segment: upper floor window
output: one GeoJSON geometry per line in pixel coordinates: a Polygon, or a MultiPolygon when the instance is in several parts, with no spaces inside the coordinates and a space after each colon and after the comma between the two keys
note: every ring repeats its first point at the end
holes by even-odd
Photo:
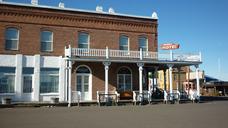
{"type": "Polygon", "coordinates": [[[80,32],[78,36],[78,48],[89,48],[89,34],[88,33],[80,32]]]}
{"type": "Polygon", "coordinates": [[[53,45],[52,47],[53,43],[53,32],[49,31],[41,31],[41,51],[47,52],[46,51],[48,52],[54,50],[52,49],[53,45]]]}
{"type": "Polygon", "coordinates": [[[8,50],[18,50],[19,35],[19,30],[16,28],[7,28],[5,32],[5,49],[8,50]]]}
{"type": "Polygon", "coordinates": [[[128,52],[129,48],[129,38],[127,36],[123,35],[121,35],[119,41],[119,49],[122,50],[127,50],[128,52]]]}
{"type": "Polygon", "coordinates": [[[139,49],[142,48],[142,51],[148,51],[148,39],[145,37],[139,37],[138,39],[139,45],[139,49]]]}

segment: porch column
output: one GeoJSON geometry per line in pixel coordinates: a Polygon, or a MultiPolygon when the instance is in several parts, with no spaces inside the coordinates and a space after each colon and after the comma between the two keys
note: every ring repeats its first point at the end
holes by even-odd
{"type": "Polygon", "coordinates": [[[15,90],[16,96],[16,100],[18,101],[22,101],[24,100],[20,98],[23,98],[21,97],[23,93],[23,88],[22,83],[23,83],[22,79],[23,81],[22,77],[23,77],[22,71],[23,65],[22,67],[23,63],[23,56],[21,54],[17,54],[16,57],[16,65],[15,80],[15,88],[16,92],[15,90]]]}
{"type": "Polygon", "coordinates": [[[72,65],[72,61],[68,59],[67,62],[68,60],[68,68],[67,66],[68,72],[68,107],[71,107],[72,97],[71,98],[72,94],[71,95],[72,91],[71,84],[71,79],[72,65]]]}
{"type": "Polygon", "coordinates": [[[181,80],[180,82],[180,77],[181,67],[178,67],[178,83],[177,88],[178,92],[180,90],[181,80]]]}
{"type": "Polygon", "coordinates": [[[104,67],[105,66],[104,70],[105,68],[105,95],[107,98],[108,90],[108,75],[109,65],[112,63],[107,61],[105,62],[103,62],[104,67]]]}
{"type": "Polygon", "coordinates": [[[172,76],[172,72],[173,68],[172,70],[173,64],[168,64],[169,70],[169,78],[170,90],[170,94],[172,94],[173,86],[172,76]]]}
{"type": "Polygon", "coordinates": [[[195,70],[196,74],[196,78],[197,92],[197,97],[200,97],[200,89],[199,76],[199,65],[195,65],[196,71],[195,70]]]}
{"type": "Polygon", "coordinates": [[[154,79],[153,82],[156,87],[158,87],[157,76],[158,72],[157,74],[158,68],[156,65],[154,72],[153,77],[154,75],[154,79]]]}
{"type": "Polygon", "coordinates": [[[39,101],[40,91],[40,55],[35,55],[34,58],[34,79],[33,83],[34,81],[33,86],[33,101],[39,101]]]}
{"type": "Polygon", "coordinates": [[[137,63],[137,64],[139,68],[139,90],[140,96],[143,92],[143,83],[142,78],[143,80],[142,75],[144,63],[137,63]]]}
{"type": "Polygon", "coordinates": [[[164,79],[164,90],[166,91],[167,90],[166,79],[166,69],[164,69],[163,71],[164,75],[163,73],[164,79]]]}

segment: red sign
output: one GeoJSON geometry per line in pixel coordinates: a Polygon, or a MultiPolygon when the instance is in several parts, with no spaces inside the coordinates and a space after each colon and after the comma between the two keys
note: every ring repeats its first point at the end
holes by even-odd
{"type": "Polygon", "coordinates": [[[161,46],[161,49],[165,50],[178,49],[180,45],[178,44],[169,43],[165,44],[161,44],[160,48],[161,46]]]}

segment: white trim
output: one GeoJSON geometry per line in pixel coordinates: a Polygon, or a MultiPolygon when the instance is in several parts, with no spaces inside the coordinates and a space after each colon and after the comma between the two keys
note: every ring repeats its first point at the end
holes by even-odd
{"type": "Polygon", "coordinates": [[[58,10],[65,11],[83,12],[97,14],[102,15],[117,16],[125,17],[136,18],[145,19],[154,20],[158,20],[154,18],[153,17],[145,16],[140,16],[127,14],[117,13],[115,11],[114,15],[113,13],[105,12],[100,13],[100,12],[88,10],[79,9],[69,8],[64,7],[66,8],[53,7],[44,5],[34,5],[23,3],[7,2],[3,1],[5,2],[3,2],[0,4],[11,5],[23,6],[28,7],[39,8],[43,9],[47,8],[48,9],[58,10]]]}

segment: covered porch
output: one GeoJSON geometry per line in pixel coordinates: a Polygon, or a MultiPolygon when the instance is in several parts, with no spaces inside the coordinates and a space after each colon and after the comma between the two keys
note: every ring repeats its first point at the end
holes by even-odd
{"type": "MultiPolygon", "coordinates": [[[[196,76],[198,76],[199,70],[199,64],[201,64],[201,53],[195,54],[187,54],[167,53],[163,53],[143,51],[141,49],[138,51],[130,51],[116,50],[108,49],[108,46],[104,49],[91,49],[71,48],[71,46],[65,47],[66,72],[66,82],[68,93],[67,99],[70,107],[71,102],[75,101],[79,102],[84,100],[83,95],[84,95],[82,91],[75,91],[77,90],[72,91],[72,70],[74,63],[88,63],[86,62],[95,63],[102,63],[103,67],[104,81],[104,87],[98,88],[97,90],[94,90],[90,93],[94,93],[96,91],[96,98],[97,102],[105,101],[104,102],[108,101],[110,97],[115,97],[116,101],[121,100],[121,93],[126,90],[122,89],[121,90],[122,84],[119,88],[119,79],[122,78],[127,82],[122,86],[125,88],[129,85],[127,85],[132,79],[132,75],[130,81],[128,73],[126,74],[117,73],[117,81],[116,80],[117,85],[115,89],[110,89],[109,84],[111,82],[109,79],[116,76],[110,76],[110,71],[111,65],[120,63],[125,64],[133,64],[135,65],[134,69],[137,69],[137,84],[138,88],[132,88],[128,91],[131,91],[132,99],[134,102],[141,101],[146,97],[148,97],[148,100],[151,100],[152,93],[154,92],[157,79],[155,74],[160,70],[164,71],[164,76],[166,71],[168,68],[169,81],[168,79],[169,85],[169,90],[167,90],[166,79],[164,79],[164,91],[168,94],[170,99],[174,93],[173,85],[172,76],[172,72],[174,68],[179,69],[184,66],[194,66],[196,71],[196,76]],[[149,85],[148,76],[149,72],[153,74],[153,86],[149,85]]],[[[199,86],[199,77],[195,80],[197,80],[197,87],[196,91],[197,97],[200,97],[199,86]]],[[[165,96],[166,94],[164,92],[164,99],[166,99],[165,96]]]]}

